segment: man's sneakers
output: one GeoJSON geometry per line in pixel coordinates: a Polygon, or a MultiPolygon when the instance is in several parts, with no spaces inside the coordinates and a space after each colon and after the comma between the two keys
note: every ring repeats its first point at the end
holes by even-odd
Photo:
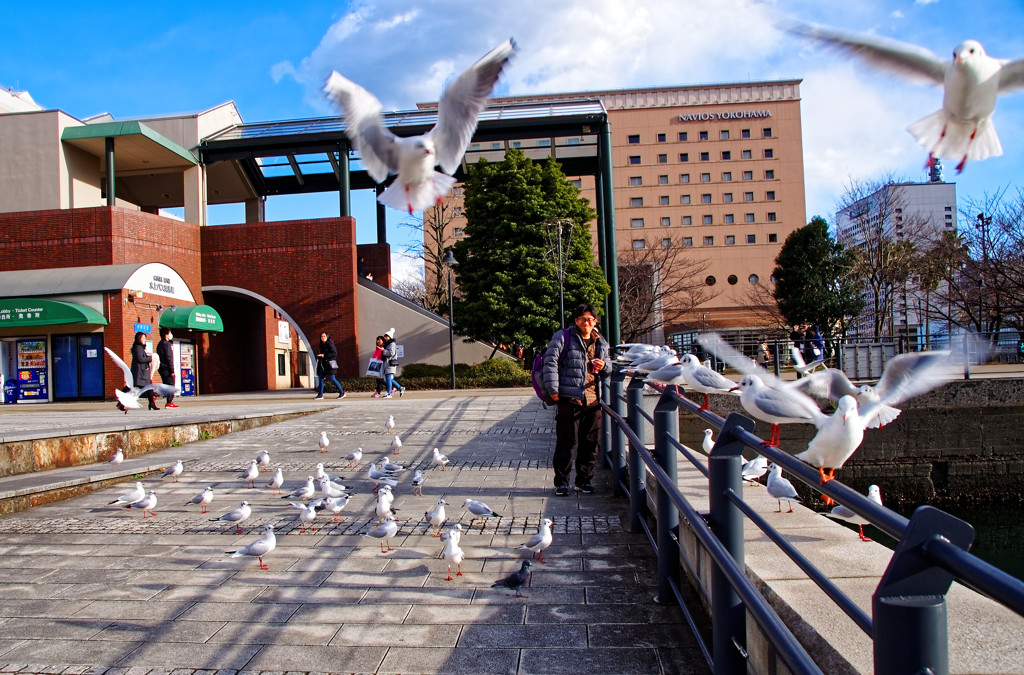
{"type": "Polygon", "coordinates": [[[556,488],[555,493],[556,496],[569,496],[570,493],[567,485],[561,485],[556,488]]]}
{"type": "Polygon", "coordinates": [[[591,494],[595,493],[595,489],[593,485],[589,483],[586,483],[581,485],[577,485],[575,488],[576,490],[585,494],[591,494]]]}
{"type": "Polygon", "coordinates": [[[347,396],[346,392],[342,391],[338,396],[337,398],[340,399],[342,399],[346,397],[347,396]]]}

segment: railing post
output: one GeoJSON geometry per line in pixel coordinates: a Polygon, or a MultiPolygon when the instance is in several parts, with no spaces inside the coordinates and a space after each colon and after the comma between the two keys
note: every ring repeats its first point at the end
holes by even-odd
{"type": "MultiPolygon", "coordinates": [[[[680,565],[679,550],[677,541],[679,521],[678,510],[665,489],[659,488],[656,495],[657,523],[658,594],[655,598],[656,602],[668,604],[675,599],[670,581],[676,579],[680,565]]],[[[677,450],[667,439],[679,437],[679,421],[678,404],[667,386],[655,408],[654,415],[654,457],[658,464],[666,473],[672,485],[677,486],[677,450]]]]}
{"type": "MultiPolygon", "coordinates": [[[[641,517],[644,509],[646,497],[646,469],[639,452],[631,451],[628,457],[630,515],[630,531],[634,533],[643,532],[641,517]]],[[[637,412],[643,410],[643,398],[644,382],[643,377],[632,377],[627,389],[627,421],[640,443],[646,445],[645,434],[645,426],[646,420],[637,412]]]]}
{"type": "MultiPolygon", "coordinates": [[[[735,437],[735,430],[754,431],[754,421],[736,412],[728,416],[709,456],[709,496],[710,514],[708,523],[711,530],[731,555],[741,571],[745,566],[743,542],[744,522],[742,513],[727,497],[726,492],[730,490],[737,494],[742,494],[742,470],[744,443],[735,437]]],[[[737,645],[746,647],[745,610],[739,597],[720,568],[714,564],[711,575],[712,597],[713,660],[716,674],[746,672],[745,660],[737,645]]]]}
{"type": "Polygon", "coordinates": [[[922,549],[926,542],[939,536],[965,551],[974,539],[974,531],[971,525],[933,507],[921,506],[912,515],[906,533],[898,545],[872,598],[874,662],[876,675],[894,675],[898,673],[926,673],[944,675],[949,674],[947,612],[945,596],[954,580],[953,574],[933,565],[922,549]]]}
{"type": "MultiPolygon", "coordinates": [[[[607,419],[602,419],[602,427],[600,445],[600,450],[598,460],[602,468],[612,468],[611,454],[612,442],[612,426],[607,419]]],[[[611,393],[610,378],[602,380],[599,380],[600,384],[600,400],[606,406],[610,406],[611,400],[611,393]]]]}
{"type": "MultiPolygon", "coordinates": [[[[619,497],[624,495],[623,484],[626,474],[625,441],[625,434],[617,425],[607,425],[611,427],[611,466],[613,473],[613,496],[619,497]]],[[[625,403],[623,399],[624,388],[623,384],[626,374],[624,370],[614,367],[610,380],[611,399],[609,405],[612,410],[623,419],[625,412],[625,403]]]]}

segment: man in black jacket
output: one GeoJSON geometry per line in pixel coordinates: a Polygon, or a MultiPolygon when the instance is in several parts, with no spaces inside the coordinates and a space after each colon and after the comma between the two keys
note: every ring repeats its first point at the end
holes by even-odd
{"type": "Polygon", "coordinates": [[[577,446],[575,466],[576,470],[575,489],[587,494],[595,492],[592,482],[597,463],[598,441],[600,437],[603,417],[597,388],[598,377],[611,373],[608,342],[595,330],[598,322],[593,306],[582,303],[573,313],[574,326],[555,333],[543,358],[543,387],[556,403],[556,443],[553,460],[555,495],[568,497],[573,445],[577,446]]]}

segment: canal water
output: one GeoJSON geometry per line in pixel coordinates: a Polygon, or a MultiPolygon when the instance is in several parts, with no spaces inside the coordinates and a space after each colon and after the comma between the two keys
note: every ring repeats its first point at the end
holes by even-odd
{"type": "MultiPolygon", "coordinates": [[[[1024,507],[1008,505],[987,507],[969,507],[943,508],[943,510],[971,524],[975,529],[975,540],[970,550],[981,559],[1019,579],[1024,580],[1024,507]]],[[[895,547],[896,541],[872,526],[865,526],[865,535],[891,548],[895,547]]],[[[897,510],[907,517],[911,516],[913,509],[897,510]]]]}

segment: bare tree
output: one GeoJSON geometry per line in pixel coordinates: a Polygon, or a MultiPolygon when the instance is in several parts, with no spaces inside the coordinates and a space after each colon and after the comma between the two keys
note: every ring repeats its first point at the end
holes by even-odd
{"type": "Polygon", "coordinates": [[[907,285],[918,259],[917,252],[918,244],[929,248],[931,240],[925,235],[934,228],[917,215],[905,209],[906,204],[900,189],[900,182],[890,175],[879,182],[851,182],[840,200],[837,217],[837,240],[855,253],[856,259],[853,274],[863,282],[867,294],[865,310],[862,315],[871,325],[870,330],[876,338],[893,331],[894,313],[898,300],[907,298],[907,285]]]}
{"type": "Polygon", "coordinates": [[[783,336],[789,333],[789,327],[785,318],[780,311],[774,292],[775,284],[770,281],[766,282],[760,281],[751,285],[742,293],[737,293],[738,297],[734,297],[734,301],[737,307],[744,310],[754,317],[753,323],[764,330],[765,334],[783,336]]]}
{"type": "Polygon", "coordinates": [[[710,264],[709,260],[692,257],[690,250],[681,246],[653,246],[645,240],[644,247],[618,251],[619,282],[620,332],[623,341],[630,342],[648,339],[652,332],[665,326],[683,323],[686,316],[716,295],[705,283],[705,274],[710,264]]]}
{"type": "Polygon", "coordinates": [[[416,277],[393,280],[391,290],[395,293],[412,302],[423,307],[427,307],[427,290],[422,275],[417,275],[416,277]]]}
{"type": "Polygon", "coordinates": [[[463,217],[463,203],[461,187],[456,187],[454,191],[434,206],[423,211],[422,220],[407,220],[400,225],[421,233],[420,240],[411,240],[404,250],[404,255],[416,259],[422,260],[424,265],[423,288],[423,307],[440,314],[447,306],[447,291],[443,261],[447,250],[457,241],[455,234],[455,224],[463,217]]]}

